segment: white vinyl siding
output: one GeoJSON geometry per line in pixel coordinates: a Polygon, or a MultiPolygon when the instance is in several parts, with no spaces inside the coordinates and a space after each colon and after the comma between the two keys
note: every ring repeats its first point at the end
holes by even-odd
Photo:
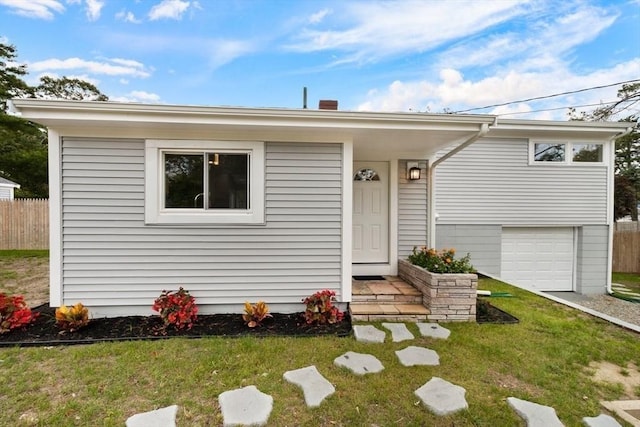
{"type": "Polygon", "coordinates": [[[340,144],[265,143],[265,225],[208,226],[146,226],[144,215],[144,140],[64,138],[62,146],[62,208],[63,304],[70,304],[80,301],[89,306],[128,306],[149,307],[163,289],[186,288],[195,296],[199,305],[216,304],[234,304],[241,312],[244,301],[264,300],[268,303],[298,303],[313,292],[327,288],[341,293],[341,258],[342,148],[340,144]]]}
{"type": "Polygon", "coordinates": [[[9,200],[13,199],[13,188],[8,187],[0,186],[0,200],[9,200]]]}
{"type": "Polygon", "coordinates": [[[427,195],[426,162],[420,162],[418,166],[422,169],[421,180],[412,181],[407,179],[406,165],[407,161],[399,161],[398,172],[398,256],[405,259],[412,251],[415,246],[422,246],[427,245],[427,195]]]}
{"type": "Polygon", "coordinates": [[[528,159],[528,140],[482,139],[446,160],[436,168],[436,210],[438,214],[438,224],[486,224],[517,225],[558,225],[607,224],[607,166],[590,164],[565,166],[537,164],[530,165],[528,159]]]}
{"type": "Polygon", "coordinates": [[[437,225],[436,230],[436,247],[439,249],[448,248],[452,248],[456,249],[456,256],[461,257],[469,253],[472,265],[479,271],[488,274],[499,275],[500,271],[501,253],[501,245],[502,227],[499,225],[437,225]]]}

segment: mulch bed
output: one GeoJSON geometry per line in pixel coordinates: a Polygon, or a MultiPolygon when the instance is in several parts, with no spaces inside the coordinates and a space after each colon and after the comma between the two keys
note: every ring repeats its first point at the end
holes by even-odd
{"type": "Polygon", "coordinates": [[[477,299],[476,314],[476,319],[477,323],[487,323],[508,324],[519,323],[518,319],[510,314],[492,305],[484,299],[479,298],[477,299]]]}
{"type": "Polygon", "coordinates": [[[199,315],[192,329],[179,331],[172,328],[163,329],[163,324],[159,316],[128,316],[109,318],[92,319],[87,326],[73,333],[62,333],[55,323],[55,309],[45,304],[31,309],[41,314],[36,320],[25,328],[16,329],[0,336],[0,347],[17,346],[44,346],[86,344],[101,342],[163,339],[172,337],[199,338],[214,336],[232,337],[251,336],[261,337],[274,336],[309,336],[330,335],[343,337],[351,335],[352,327],[348,312],[341,323],[330,325],[306,325],[301,313],[287,314],[272,313],[273,317],[265,320],[261,326],[254,328],[247,327],[239,314],[199,315]]]}

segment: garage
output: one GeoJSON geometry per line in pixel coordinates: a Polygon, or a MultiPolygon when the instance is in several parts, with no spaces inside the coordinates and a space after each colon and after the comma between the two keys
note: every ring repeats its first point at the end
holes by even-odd
{"type": "Polygon", "coordinates": [[[557,228],[553,227],[528,227],[524,228],[516,227],[504,227],[502,233],[501,278],[507,282],[541,291],[573,291],[574,264],[574,229],[570,227],[557,228]]]}

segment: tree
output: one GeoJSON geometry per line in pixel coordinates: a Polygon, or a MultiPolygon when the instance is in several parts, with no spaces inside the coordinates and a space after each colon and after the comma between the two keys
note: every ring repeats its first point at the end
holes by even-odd
{"type": "Polygon", "coordinates": [[[47,160],[47,140],[46,129],[38,124],[7,114],[7,100],[16,97],[33,97],[43,99],[61,99],[107,101],[107,96],[101,93],[93,84],[79,79],[63,77],[59,78],[41,77],[39,86],[31,87],[22,79],[27,73],[27,66],[17,64],[17,52],[14,46],[0,43],[0,176],[20,184],[21,188],[16,190],[16,197],[48,197],[47,160]]]}
{"type": "Polygon", "coordinates": [[[102,101],[108,101],[108,97],[100,92],[98,88],[91,83],[78,79],[64,76],[60,78],[55,78],[47,76],[40,77],[40,85],[34,88],[34,97],[42,99],[56,99],[79,100],[102,101]]]}

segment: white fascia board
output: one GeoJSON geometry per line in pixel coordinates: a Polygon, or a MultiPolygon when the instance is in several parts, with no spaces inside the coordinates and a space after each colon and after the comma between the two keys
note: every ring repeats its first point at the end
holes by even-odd
{"type": "Polygon", "coordinates": [[[542,135],[554,134],[564,138],[572,136],[590,139],[607,139],[625,131],[629,128],[633,126],[633,123],[625,122],[597,122],[575,121],[563,121],[527,120],[515,120],[501,119],[496,126],[492,126],[488,136],[509,136],[532,137],[542,135]]]}
{"type": "Polygon", "coordinates": [[[354,129],[429,129],[456,130],[473,129],[484,123],[493,123],[495,116],[409,113],[386,113],[299,109],[207,107],[100,102],[22,99],[11,100],[11,109],[22,117],[49,126],[61,125],[68,121],[81,122],[141,123],[212,124],[259,125],[313,127],[354,129]]]}

